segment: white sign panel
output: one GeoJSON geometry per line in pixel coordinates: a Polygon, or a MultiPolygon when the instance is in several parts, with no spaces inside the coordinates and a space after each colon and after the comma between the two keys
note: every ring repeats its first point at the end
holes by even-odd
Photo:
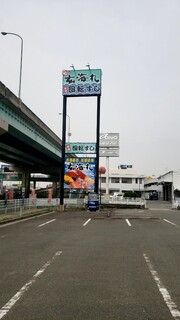
{"type": "Polygon", "coordinates": [[[105,149],[101,148],[99,150],[99,157],[119,157],[119,149],[115,149],[114,147],[114,149],[106,148],[105,149]]]}
{"type": "Polygon", "coordinates": [[[119,133],[101,133],[100,136],[100,147],[104,147],[119,148],[119,133]]]}

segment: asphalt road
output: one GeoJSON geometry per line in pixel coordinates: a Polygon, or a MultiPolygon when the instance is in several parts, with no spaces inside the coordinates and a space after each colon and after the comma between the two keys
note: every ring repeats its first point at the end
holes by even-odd
{"type": "Polygon", "coordinates": [[[153,207],[152,210],[114,210],[112,217],[106,218],[92,217],[91,213],[82,212],[54,213],[11,224],[0,226],[0,319],[12,320],[103,320],[107,319],[126,320],[132,319],[143,320],[165,320],[180,319],[180,211],[153,207]]]}

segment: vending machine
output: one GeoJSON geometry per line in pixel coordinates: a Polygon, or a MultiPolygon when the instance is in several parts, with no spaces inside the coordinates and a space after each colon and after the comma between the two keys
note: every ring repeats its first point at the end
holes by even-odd
{"type": "Polygon", "coordinates": [[[99,195],[95,193],[89,193],[88,196],[88,210],[91,211],[98,211],[99,209],[99,195]]]}

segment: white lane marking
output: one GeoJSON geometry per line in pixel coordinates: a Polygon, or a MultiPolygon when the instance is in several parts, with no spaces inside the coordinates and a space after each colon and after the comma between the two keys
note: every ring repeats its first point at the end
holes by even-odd
{"type": "Polygon", "coordinates": [[[84,226],[86,226],[91,220],[91,218],[87,220],[83,225],[84,226]]]}
{"type": "Polygon", "coordinates": [[[31,280],[30,280],[14,295],[0,310],[0,319],[2,319],[10,310],[18,300],[22,297],[25,292],[27,292],[30,287],[36,280],[52,263],[56,256],[59,256],[62,252],[63,251],[59,251],[54,254],[54,256],[49,261],[45,263],[43,267],[37,271],[35,275],[33,276],[31,280]]]}
{"type": "Polygon", "coordinates": [[[127,224],[130,226],[132,226],[129,220],[127,218],[126,220],[127,224]]]}
{"type": "Polygon", "coordinates": [[[154,268],[152,264],[146,254],[143,254],[144,258],[151,273],[153,278],[155,281],[157,285],[159,290],[162,295],[165,302],[170,311],[171,314],[175,320],[179,320],[180,318],[180,312],[177,307],[176,305],[171,298],[171,297],[168,291],[163,285],[156,270],[154,268]]]}
{"type": "Polygon", "coordinates": [[[40,225],[37,226],[40,227],[41,227],[52,222],[56,220],[57,219],[53,219],[51,220],[46,222],[40,225]]]}
{"type": "Polygon", "coordinates": [[[168,220],[164,219],[163,220],[177,227],[180,227],[174,223],[168,220]]]}

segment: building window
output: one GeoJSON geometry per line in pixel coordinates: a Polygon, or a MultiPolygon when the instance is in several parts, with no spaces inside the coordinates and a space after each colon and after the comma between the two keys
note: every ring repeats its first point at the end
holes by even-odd
{"type": "Polygon", "coordinates": [[[122,183],[132,184],[132,178],[122,178],[122,183]]]}
{"type": "Polygon", "coordinates": [[[106,177],[101,177],[101,183],[106,183],[106,177]]]}
{"type": "Polygon", "coordinates": [[[119,183],[119,178],[111,178],[111,183],[119,183]]]}
{"type": "Polygon", "coordinates": [[[136,184],[138,184],[138,178],[136,178],[135,181],[136,184]]]}

